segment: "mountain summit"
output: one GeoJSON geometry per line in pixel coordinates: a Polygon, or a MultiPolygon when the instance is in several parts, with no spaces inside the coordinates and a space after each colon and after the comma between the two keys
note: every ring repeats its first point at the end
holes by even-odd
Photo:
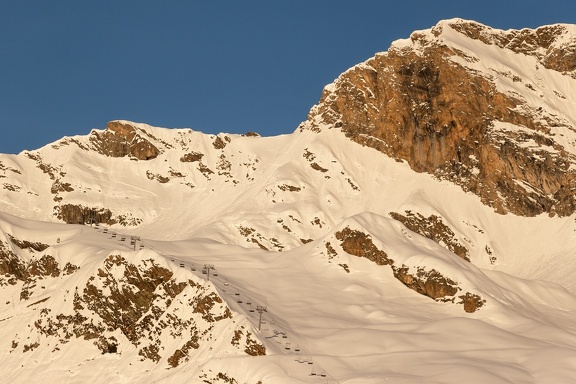
{"type": "Polygon", "coordinates": [[[0,360],[8,383],[61,382],[327,383],[433,382],[520,383],[572,383],[576,366],[576,292],[574,251],[576,244],[576,26],[560,24],[533,29],[501,31],[471,21],[452,19],[393,43],[388,50],[352,68],[325,87],[319,102],[292,134],[264,138],[255,133],[210,135],[189,129],[168,129],[118,119],[85,135],[66,137],[36,150],[0,156],[0,338],[0,360]]]}
{"type": "Polygon", "coordinates": [[[339,128],[348,137],[356,142],[376,149],[395,159],[407,161],[416,172],[426,172],[455,183],[481,197],[483,202],[501,213],[510,212],[519,215],[532,216],[544,213],[566,216],[575,212],[575,141],[576,112],[574,108],[576,76],[576,27],[569,25],[546,26],[536,29],[501,31],[471,21],[453,19],[441,22],[429,30],[414,32],[409,39],[394,42],[390,49],[345,72],[332,84],[325,88],[320,101],[310,112],[308,120],[299,127],[316,131],[328,128],[339,128]]]}

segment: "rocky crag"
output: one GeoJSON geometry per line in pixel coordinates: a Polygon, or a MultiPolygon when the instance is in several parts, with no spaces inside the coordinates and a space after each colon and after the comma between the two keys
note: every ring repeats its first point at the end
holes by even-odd
{"type": "Polygon", "coordinates": [[[2,320],[21,317],[24,324],[12,337],[10,353],[34,353],[34,349],[51,350],[55,357],[69,343],[76,345],[84,343],[83,348],[94,355],[135,353],[140,361],[149,361],[172,368],[210,350],[217,345],[218,353],[258,356],[266,354],[266,348],[254,337],[250,325],[232,312],[213,287],[182,268],[172,265],[154,252],[131,253],[124,255],[119,252],[113,253],[102,260],[92,273],[84,274],[81,267],[68,262],[62,267],[47,244],[32,243],[11,237],[11,243],[0,242],[0,286],[12,286],[20,291],[19,298],[12,297],[6,304],[12,307],[26,308],[2,320]],[[30,260],[24,260],[18,252],[27,252],[31,254],[30,260]],[[64,285],[67,289],[58,289],[64,285]]]}
{"type": "Polygon", "coordinates": [[[576,132],[574,109],[574,87],[576,76],[576,28],[569,25],[547,26],[533,30],[529,29],[501,31],[470,21],[455,19],[441,22],[430,30],[414,32],[409,39],[395,42],[388,50],[347,71],[332,84],[324,89],[320,102],[310,111],[308,119],[300,128],[314,130],[337,128],[353,141],[376,149],[400,161],[407,161],[416,172],[427,172],[455,183],[479,196],[498,212],[529,216],[544,214],[567,216],[576,210],[574,195],[576,184],[574,136],[576,132]]]}

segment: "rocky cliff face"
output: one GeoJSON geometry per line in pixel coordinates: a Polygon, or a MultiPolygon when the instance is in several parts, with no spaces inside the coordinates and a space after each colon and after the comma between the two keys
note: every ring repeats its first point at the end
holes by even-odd
{"type": "Polygon", "coordinates": [[[90,138],[90,142],[99,153],[112,157],[121,157],[128,156],[140,160],[149,160],[157,157],[160,151],[152,142],[155,138],[151,137],[144,131],[140,130],[126,122],[120,121],[112,121],[107,124],[106,130],[102,131],[92,131],[90,138]]]}
{"type": "Polygon", "coordinates": [[[407,161],[416,172],[427,172],[460,185],[465,190],[479,195],[485,204],[492,206],[497,212],[531,216],[543,213],[565,216],[575,212],[574,190],[576,186],[574,134],[576,130],[572,90],[576,84],[576,38],[572,26],[559,25],[530,30],[498,31],[474,22],[455,19],[440,23],[430,30],[413,33],[409,40],[395,42],[388,50],[349,70],[324,89],[320,102],[310,111],[308,119],[299,128],[314,130],[338,128],[353,141],[376,149],[400,161],[407,161]]]}

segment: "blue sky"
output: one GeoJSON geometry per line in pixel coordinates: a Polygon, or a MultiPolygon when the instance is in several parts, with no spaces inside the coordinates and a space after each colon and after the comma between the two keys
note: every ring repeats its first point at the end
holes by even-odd
{"type": "Polygon", "coordinates": [[[87,134],[92,128],[104,128],[108,120],[124,119],[165,127],[187,127],[207,133],[256,131],[265,136],[292,132],[305,119],[310,108],[319,100],[323,87],[348,68],[388,48],[393,40],[408,37],[413,30],[430,28],[442,19],[461,17],[503,29],[530,27],[556,23],[576,23],[576,2],[572,0],[521,1],[439,0],[372,1],[308,0],[223,1],[71,0],[2,0],[0,9],[0,153],[13,153],[41,147],[67,135],[87,134]]]}

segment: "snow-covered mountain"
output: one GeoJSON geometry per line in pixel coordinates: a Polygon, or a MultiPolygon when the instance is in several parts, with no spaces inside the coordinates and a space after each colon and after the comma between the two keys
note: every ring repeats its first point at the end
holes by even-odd
{"type": "Polygon", "coordinates": [[[554,25],[533,29],[501,31],[470,21],[452,19],[393,43],[390,49],[348,70],[324,89],[320,101],[293,134],[264,138],[255,133],[207,135],[190,129],[168,129],[120,120],[84,135],[64,138],[37,150],[0,156],[0,263],[2,359],[9,381],[263,383],[330,382],[348,383],[413,382],[572,382],[576,375],[575,281],[576,211],[576,25],[554,25]]]}
{"type": "Polygon", "coordinates": [[[576,25],[545,26],[534,30],[498,31],[474,22],[454,19],[441,22],[430,30],[414,32],[409,39],[394,42],[389,50],[349,70],[324,90],[321,102],[312,109],[308,121],[302,124],[302,129],[320,130],[324,127],[339,127],[352,140],[376,149],[394,158],[407,161],[415,171],[430,173],[457,184],[481,197],[483,202],[501,213],[510,212],[531,217],[544,212],[566,216],[575,212],[574,193],[576,186],[574,169],[576,113],[574,109],[576,69],[576,25]]]}

